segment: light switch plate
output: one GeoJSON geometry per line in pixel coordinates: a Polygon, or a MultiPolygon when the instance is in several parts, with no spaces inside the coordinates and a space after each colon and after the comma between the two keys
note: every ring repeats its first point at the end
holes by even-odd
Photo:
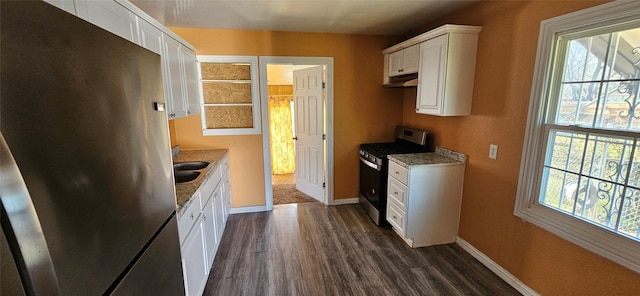
{"type": "Polygon", "coordinates": [[[497,159],[498,147],[498,145],[492,144],[490,144],[489,151],[489,158],[493,159],[497,159]]]}

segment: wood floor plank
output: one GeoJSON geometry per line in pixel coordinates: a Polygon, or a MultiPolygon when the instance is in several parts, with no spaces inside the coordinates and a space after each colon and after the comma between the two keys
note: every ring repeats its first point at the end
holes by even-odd
{"type": "Polygon", "coordinates": [[[520,295],[519,293],[458,246],[454,244],[413,249],[408,247],[389,227],[376,227],[358,205],[326,206],[319,203],[304,203],[295,205],[277,205],[272,212],[236,214],[230,216],[204,291],[204,295],[410,295],[520,295]]]}

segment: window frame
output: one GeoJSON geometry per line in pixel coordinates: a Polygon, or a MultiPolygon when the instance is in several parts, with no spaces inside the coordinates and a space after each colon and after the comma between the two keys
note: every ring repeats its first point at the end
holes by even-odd
{"type": "Polygon", "coordinates": [[[555,56],[559,37],[633,21],[640,18],[640,1],[616,1],[541,21],[535,66],[528,112],[528,116],[523,148],[514,214],[522,219],[559,236],[588,250],[624,266],[640,274],[640,243],[629,238],[601,228],[590,223],[542,205],[538,203],[539,194],[542,183],[541,179],[547,146],[547,128],[546,120],[550,104],[555,104],[558,100],[548,99],[555,91],[551,85],[553,77],[561,71],[563,58],[555,56]]]}
{"type": "MultiPolygon", "coordinates": [[[[262,133],[261,120],[260,97],[258,60],[258,56],[234,56],[212,55],[197,55],[198,77],[200,97],[200,105],[202,132],[204,136],[237,135],[253,135],[262,133]],[[216,104],[204,104],[204,97],[203,83],[207,81],[202,79],[202,70],[201,63],[243,63],[250,64],[252,101],[251,105],[252,111],[252,119],[253,127],[249,128],[207,128],[205,107],[216,104]]],[[[227,104],[230,105],[250,105],[248,104],[227,104]]]]}

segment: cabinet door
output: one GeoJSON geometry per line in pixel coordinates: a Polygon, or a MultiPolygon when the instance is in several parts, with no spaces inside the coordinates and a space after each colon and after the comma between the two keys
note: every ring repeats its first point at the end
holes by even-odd
{"type": "Polygon", "coordinates": [[[389,54],[389,71],[388,75],[389,77],[396,76],[403,74],[402,71],[404,59],[403,52],[404,51],[400,50],[389,54]]]}
{"type": "Polygon", "coordinates": [[[186,47],[182,47],[182,59],[184,64],[184,68],[185,96],[187,104],[187,115],[192,115],[200,113],[200,109],[199,84],[197,69],[197,64],[196,57],[195,53],[186,47]]]}
{"type": "Polygon", "coordinates": [[[182,261],[185,284],[185,291],[187,296],[194,295],[201,295],[202,292],[207,279],[207,275],[204,245],[204,240],[202,220],[202,216],[200,216],[196,225],[188,236],[182,249],[182,261]]]}
{"type": "Polygon", "coordinates": [[[420,71],[417,95],[416,112],[424,114],[441,115],[443,107],[446,66],[448,35],[443,35],[432,39],[428,40],[420,44],[420,71]]]}
{"type": "Polygon", "coordinates": [[[410,47],[389,54],[388,76],[390,77],[414,73],[418,72],[419,66],[420,49],[420,45],[417,44],[410,47]]]}
{"type": "Polygon", "coordinates": [[[128,10],[128,9],[114,1],[109,1],[103,0],[99,1],[93,0],[80,0],[75,2],[76,4],[77,16],[93,24],[119,36],[133,42],[137,42],[137,34],[133,34],[136,30],[135,25],[135,15],[128,10]]]}
{"type": "Polygon", "coordinates": [[[214,207],[215,205],[214,200],[215,196],[211,195],[208,199],[204,206],[203,211],[203,223],[205,246],[207,262],[206,269],[208,273],[208,271],[212,265],[216,254],[217,246],[219,242],[219,238],[216,232],[216,219],[214,211],[214,207]]]}
{"type": "Polygon", "coordinates": [[[137,22],[138,34],[138,44],[151,51],[160,55],[162,55],[162,51],[163,41],[162,34],[161,30],[152,25],[148,22],[141,18],[136,17],[137,22]]]}
{"type": "Polygon", "coordinates": [[[403,69],[402,74],[409,74],[418,72],[419,68],[420,44],[415,45],[407,48],[403,50],[403,69]]]}
{"type": "Polygon", "coordinates": [[[230,212],[231,206],[231,195],[230,172],[231,171],[227,170],[223,173],[223,176],[221,184],[223,192],[222,196],[223,204],[223,222],[226,226],[226,222],[230,212]]]}
{"type": "Polygon", "coordinates": [[[215,220],[216,228],[216,233],[217,237],[221,239],[222,237],[225,226],[224,205],[222,195],[222,186],[218,186],[215,191],[213,201],[214,205],[213,206],[214,214],[216,221],[215,220]]]}
{"type": "Polygon", "coordinates": [[[196,191],[187,205],[181,210],[181,214],[178,220],[178,227],[180,242],[182,246],[196,223],[201,211],[201,196],[200,191],[196,191]]]}
{"type": "Polygon", "coordinates": [[[169,112],[167,112],[169,119],[179,118],[186,116],[186,105],[183,96],[183,76],[181,50],[181,46],[178,41],[165,34],[163,38],[164,46],[164,56],[165,70],[167,75],[165,83],[166,83],[165,92],[169,112]]]}

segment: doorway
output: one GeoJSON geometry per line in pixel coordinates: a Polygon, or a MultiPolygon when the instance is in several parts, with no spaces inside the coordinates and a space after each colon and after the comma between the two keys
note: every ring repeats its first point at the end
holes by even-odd
{"type": "Polygon", "coordinates": [[[259,57],[260,71],[261,103],[266,204],[267,210],[272,210],[275,198],[276,203],[293,203],[317,200],[325,204],[331,204],[333,200],[332,176],[333,172],[333,58],[273,57],[259,57]],[[287,197],[284,201],[277,198],[283,192],[287,197]]]}
{"type": "Polygon", "coordinates": [[[301,203],[319,201],[321,197],[316,191],[312,193],[300,187],[304,180],[304,161],[297,161],[300,151],[296,145],[299,140],[299,134],[296,129],[297,118],[295,97],[300,96],[296,92],[295,74],[301,69],[314,67],[314,65],[267,64],[267,78],[268,112],[270,139],[271,172],[272,182],[273,205],[301,203]],[[297,178],[298,174],[302,175],[302,178],[297,178]]]}

